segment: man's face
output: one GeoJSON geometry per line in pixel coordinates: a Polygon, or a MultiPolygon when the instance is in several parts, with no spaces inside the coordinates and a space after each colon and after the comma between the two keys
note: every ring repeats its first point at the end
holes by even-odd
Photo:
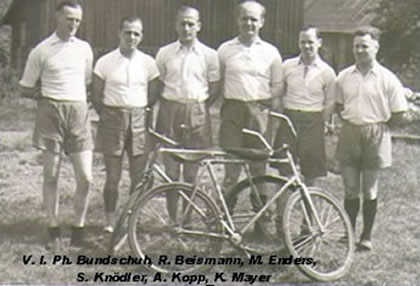
{"type": "Polygon", "coordinates": [[[124,22],[121,30],[119,35],[120,41],[120,48],[124,50],[125,51],[134,51],[137,47],[141,41],[143,36],[143,27],[141,22],[139,21],[135,21],[133,22],[124,22]]]}
{"type": "Polygon", "coordinates": [[[379,49],[379,43],[369,35],[365,35],[361,36],[357,36],[354,38],[353,45],[353,51],[356,63],[363,64],[368,64],[374,61],[376,58],[377,53],[379,49]]]}
{"type": "Polygon", "coordinates": [[[197,37],[197,35],[201,28],[201,23],[197,11],[192,9],[190,10],[186,10],[177,15],[176,24],[176,33],[177,31],[179,41],[184,44],[192,43],[197,37]]]}
{"type": "Polygon", "coordinates": [[[75,35],[78,29],[82,19],[82,9],[80,6],[76,7],[64,6],[61,11],[58,11],[56,15],[57,25],[57,31],[60,35],[68,37],[73,36],[75,35]]]}
{"type": "Polygon", "coordinates": [[[299,48],[302,55],[309,58],[312,58],[318,55],[318,52],[322,44],[322,40],[317,37],[316,32],[314,29],[309,29],[306,31],[301,31],[299,35],[299,48]]]}
{"type": "Polygon", "coordinates": [[[256,5],[248,5],[241,8],[237,20],[239,31],[240,36],[244,38],[251,38],[259,35],[259,31],[263,26],[264,22],[264,18],[262,16],[262,12],[260,7],[256,5]]]}

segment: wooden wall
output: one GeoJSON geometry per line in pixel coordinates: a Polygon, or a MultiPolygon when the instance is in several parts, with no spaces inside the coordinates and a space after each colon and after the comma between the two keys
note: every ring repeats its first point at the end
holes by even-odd
{"type": "MultiPolygon", "coordinates": [[[[226,40],[236,36],[237,28],[234,12],[236,5],[242,0],[80,0],[84,10],[84,17],[79,32],[79,36],[89,41],[95,49],[97,55],[114,48],[118,45],[118,32],[120,20],[127,16],[137,15],[142,18],[144,26],[144,38],[140,46],[152,54],[161,46],[176,39],[176,35],[174,27],[176,9],[182,5],[192,5],[200,10],[203,25],[199,36],[202,41],[215,48],[226,40]]],[[[265,6],[267,10],[266,21],[262,31],[262,37],[278,47],[283,56],[287,57],[297,52],[297,41],[298,31],[303,23],[303,10],[304,0],[260,0],[265,6]]],[[[29,25],[26,37],[30,34],[37,39],[26,39],[26,45],[31,46],[51,33],[55,29],[54,16],[55,7],[60,0],[14,0],[19,2],[19,8],[14,11],[18,23],[29,19],[36,22],[29,25]]],[[[13,26],[13,33],[18,34],[22,32],[16,30],[17,22],[13,26]]]]}

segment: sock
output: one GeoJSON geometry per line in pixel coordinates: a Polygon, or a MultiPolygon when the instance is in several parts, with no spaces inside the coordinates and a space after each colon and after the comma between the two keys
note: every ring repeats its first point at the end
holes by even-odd
{"type": "Polygon", "coordinates": [[[360,199],[358,198],[354,199],[349,200],[349,199],[344,200],[344,207],[350,219],[354,231],[355,233],[356,227],[356,222],[357,216],[359,212],[360,206],[360,199]]]}
{"type": "Polygon", "coordinates": [[[373,199],[375,200],[364,200],[363,205],[363,231],[361,236],[361,240],[362,239],[370,240],[375,218],[376,217],[377,207],[377,199],[373,199]]]}

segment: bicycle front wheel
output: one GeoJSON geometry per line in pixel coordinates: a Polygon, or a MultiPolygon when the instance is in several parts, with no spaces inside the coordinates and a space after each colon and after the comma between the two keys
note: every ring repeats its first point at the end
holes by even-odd
{"type": "Polygon", "coordinates": [[[282,241],[282,215],[287,196],[290,190],[286,190],[278,199],[266,207],[266,210],[261,213],[255,223],[248,227],[249,222],[255,217],[266,204],[287,182],[287,178],[267,175],[263,175],[245,179],[239,183],[226,195],[226,200],[230,214],[236,231],[241,234],[241,242],[239,247],[251,253],[260,254],[270,254],[278,252],[284,249],[284,245],[282,241]]]}
{"type": "Polygon", "coordinates": [[[288,201],[283,215],[284,237],[286,245],[294,259],[301,263],[295,263],[300,270],[307,276],[312,279],[326,282],[338,279],[345,275],[350,268],[354,254],[354,238],[351,223],[345,211],[334,197],[328,194],[320,191],[314,188],[309,188],[309,195],[321,224],[316,223],[315,214],[309,209],[309,204],[304,198],[301,191],[293,194],[288,201]]]}
{"type": "Polygon", "coordinates": [[[131,214],[136,203],[140,198],[143,195],[153,186],[154,178],[150,177],[149,179],[140,181],[140,182],[136,187],[133,193],[129,197],[126,203],[122,209],[119,215],[109,242],[108,247],[108,254],[112,255],[121,249],[127,239],[128,222],[131,214]]]}
{"type": "Polygon", "coordinates": [[[200,271],[212,265],[206,262],[205,258],[216,258],[221,250],[222,244],[220,240],[222,227],[218,219],[218,214],[216,206],[208,196],[199,190],[194,191],[192,186],[180,183],[161,185],[151,190],[139,200],[129,220],[129,243],[134,253],[142,258],[148,257],[151,261],[151,268],[155,271],[164,273],[179,272],[187,273],[200,271]],[[185,258],[193,259],[195,263],[186,263],[185,258]]]}

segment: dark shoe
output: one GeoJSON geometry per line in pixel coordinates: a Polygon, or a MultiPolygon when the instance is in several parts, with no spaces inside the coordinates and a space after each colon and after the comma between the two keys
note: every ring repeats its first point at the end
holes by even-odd
{"type": "Polygon", "coordinates": [[[56,252],[60,250],[61,248],[61,241],[60,237],[61,235],[60,228],[58,227],[49,227],[48,230],[48,240],[45,246],[45,249],[48,251],[56,252]]]}
{"type": "Polygon", "coordinates": [[[70,246],[75,247],[83,247],[84,245],[84,227],[80,227],[72,226],[71,239],[70,246]]]}

